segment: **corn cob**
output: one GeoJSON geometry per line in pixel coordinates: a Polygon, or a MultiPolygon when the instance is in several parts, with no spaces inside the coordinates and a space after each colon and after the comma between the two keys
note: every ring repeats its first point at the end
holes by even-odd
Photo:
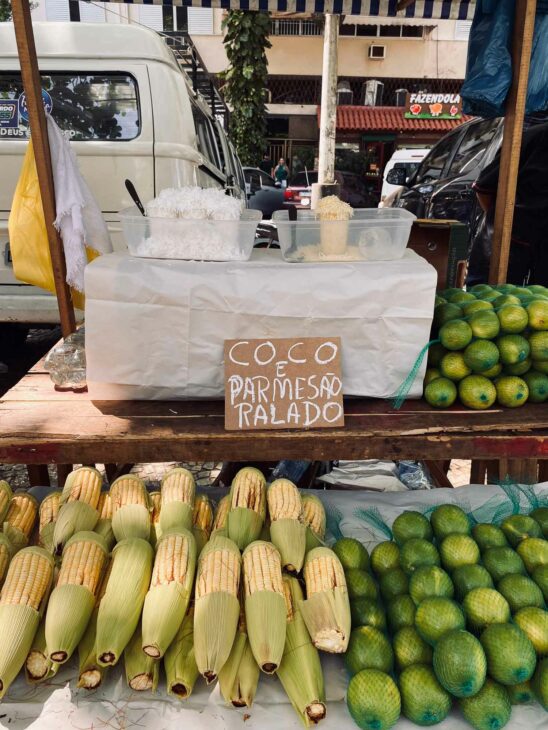
{"type": "Polygon", "coordinates": [[[254,657],[261,670],[268,674],[273,674],[279,666],[283,653],[286,629],[286,613],[283,589],[280,554],[272,543],[257,541],[250,544],[243,553],[244,586],[245,592],[245,611],[248,637],[254,657]]]}
{"type": "Polygon", "coordinates": [[[53,552],[53,538],[55,523],[57,519],[60,507],[61,490],[54,490],[45,497],[40,504],[39,511],[39,545],[50,552],[53,552]]]}
{"type": "Polygon", "coordinates": [[[196,541],[197,556],[201,551],[209,539],[212,530],[213,520],[213,508],[210,499],[204,495],[198,495],[195,500],[193,518],[193,526],[192,531],[196,541]]]}
{"type": "Polygon", "coordinates": [[[45,681],[53,677],[57,672],[60,665],[52,662],[49,657],[45,635],[45,618],[42,618],[35,636],[33,640],[31,648],[25,662],[25,674],[28,683],[35,684],[45,681]]]}
{"type": "Polygon", "coordinates": [[[4,522],[9,506],[11,500],[13,495],[10,485],[4,480],[0,480],[0,525],[4,522]]]}
{"type": "Polygon", "coordinates": [[[52,583],[54,562],[52,556],[40,547],[28,547],[21,550],[16,554],[11,562],[0,596],[0,699],[4,695],[24,664],[32,645],[52,583]]]}
{"type": "Polygon", "coordinates": [[[195,495],[195,481],[191,472],[181,467],[177,467],[168,471],[163,478],[161,486],[161,497],[160,528],[162,532],[171,528],[192,529],[193,512],[195,495]]]}
{"type": "Polygon", "coordinates": [[[142,651],[142,639],[141,628],[139,625],[124,651],[124,660],[126,679],[128,686],[135,691],[150,691],[155,692],[158,684],[160,664],[142,651]]]}
{"type": "Polygon", "coordinates": [[[112,527],[116,540],[120,541],[129,538],[139,538],[149,541],[151,531],[151,519],[148,495],[144,481],[135,475],[126,475],[118,478],[111,486],[110,493],[112,508],[112,527]]]}
{"type": "Polygon", "coordinates": [[[65,483],[61,497],[61,504],[54,529],[53,540],[53,546],[56,554],[60,555],[65,544],[76,532],[93,530],[98,520],[99,516],[97,509],[101,492],[102,476],[97,470],[91,467],[80,467],[69,474],[65,483]]]}
{"type": "Polygon", "coordinates": [[[304,571],[307,599],[299,602],[299,607],[314,645],[321,650],[333,653],[344,653],[348,645],[351,625],[350,608],[345,576],[341,563],[333,551],[328,548],[320,547],[312,550],[306,555],[304,571]]]}
{"type": "Polygon", "coordinates": [[[99,518],[95,526],[94,531],[104,539],[110,552],[116,541],[112,527],[112,501],[109,492],[103,490],[100,494],[97,509],[99,514],[99,518]]]}
{"type": "Polygon", "coordinates": [[[151,532],[150,541],[154,547],[161,536],[159,521],[161,509],[161,491],[155,491],[150,493],[149,494],[149,500],[151,507],[151,532]]]}
{"type": "Polygon", "coordinates": [[[1,586],[7,573],[8,568],[13,554],[13,547],[7,536],[0,532],[0,586],[1,586]]]}
{"type": "Polygon", "coordinates": [[[118,543],[112,552],[112,565],[106,589],[98,611],[96,635],[96,651],[98,663],[103,666],[115,665],[136,629],[138,624],[146,594],[150,583],[153,558],[153,550],[149,542],[138,538],[128,538],[118,543]]]}
{"type": "Polygon", "coordinates": [[[215,514],[211,536],[227,536],[227,519],[231,501],[230,494],[226,494],[219,502],[215,514]]]}
{"type": "Polygon", "coordinates": [[[199,670],[208,684],[214,681],[229,656],[237,628],[240,609],[238,596],[241,566],[241,558],[237,546],[227,538],[220,536],[211,539],[201,553],[198,563],[195,591],[194,646],[196,662],[199,670]]]}
{"type": "Polygon", "coordinates": [[[240,550],[243,550],[260,535],[266,515],[266,483],[263,473],[253,467],[245,467],[237,473],[232,483],[230,495],[231,500],[229,513],[227,519],[228,537],[235,542],[240,550]]]}
{"type": "Polygon", "coordinates": [[[229,658],[219,673],[219,686],[226,703],[237,707],[252,706],[260,674],[259,668],[253,656],[246,631],[245,612],[242,595],[239,626],[229,658]]]}
{"type": "Polygon", "coordinates": [[[326,523],[326,518],[325,509],[322,502],[316,495],[310,494],[302,494],[303,516],[304,521],[307,526],[306,537],[306,552],[316,547],[323,546],[325,537],[326,523]]]}
{"type": "Polygon", "coordinates": [[[46,615],[46,638],[50,659],[56,663],[63,664],[68,660],[82,639],[92,614],[104,569],[107,561],[108,547],[104,539],[93,532],[79,532],[68,541],[63,551],[62,561],[57,583],[50,597],[46,615]]]}
{"type": "Polygon", "coordinates": [[[154,659],[160,659],[174,639],[186,613],[193,587],[196,562],[196,545],[194,537],[189,531],[181,529],[165,531],[157,546],[151,584],[144,602],[142,624],[143,652],[154,659]]]}
{"type": "Polygon", "coordinates": [[[318,652],[312,643],[298,605],[304,598],[298,579],[288,576],[283,576],[283,583],[287,614],[287,628],[284,652],[277,674],[292,705],[306,727],[317,723],[326,716],[324,681],[321,664],[318,652]]]}
{"type": "Polygon", "coordinates": [[[3,531],[13,547],[13,551],[15,552],[28,545],[31,534],[32,534],[38,511],[38,504],[35,498],[24,490],[16,490],[9,504],[3,527],[3,531]]]}
{"type": "Polygon", "coordinates": [[[304,561],[306,542],[306,527],[302,518],[302,502],[300,494],[296,486],[289,480],[282,478],[274,481],[269,488],[267,494],[268,509],[271,521],[270,530],[271,540],[281,554],[282,568],[291,573],[298,573],[302,568],[304,561]]]}
{"type": "Polygon", "coordinates": [[[101,601],[104,595],[110,574],[112,563],[110,559],[107,566],[106,566],[97,597],[96,604],[84,635],[78,646],[79,666],[79,676],[78,687],[90,690],[95,689],[99,687],[108,668],[100,666],[97,660],[96,653],[96,640],[97,618],[101,601]]]}
{"type": "Polygon", "coordinates": [[[200,673],[196,664],[194,648],[194,608],[190,606],[174,640],[164,655],[164,666],[166,675],[167,689],[168,694],[182,700],[187,699],[191,694],[200,673]]]}

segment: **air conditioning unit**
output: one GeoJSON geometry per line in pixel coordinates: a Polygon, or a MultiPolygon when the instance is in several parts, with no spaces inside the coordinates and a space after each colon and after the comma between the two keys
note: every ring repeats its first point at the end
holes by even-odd
{"type": "Polygon", "coordinates": [[[396,89],[395,94],[395,105],[398,107],[404,107],[406,103],[406,98],[408,93],[407,89],[402,88],[400,89],[396,89]]]}
{"type": "Polygon", "coordinates": [[[352,90],[348,81],[342,80],[337,85],[337,105],[353,105],[353,94],[352,90]]]}
{"type": "Polygon", "coordinates": [[[381,60],[385,59],[386,55],[386,46],[382,45],[371,45],[368,49],[368,58],[374,60],[381,60]]]}
{"type": "Polygon", "coordinates": [[[363,105],[368,106],[382,106],[383,101],[384,83],[374,79],[370,79],[363,84],[363,105]]]}

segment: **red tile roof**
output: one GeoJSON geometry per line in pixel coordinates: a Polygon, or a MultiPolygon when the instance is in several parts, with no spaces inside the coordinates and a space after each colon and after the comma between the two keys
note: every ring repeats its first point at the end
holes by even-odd
{"type": "MultiPolygon", "coordinates": [[[[339,106],[337,106],[337,130],[346,131],[365,131],[418,132],[439,132],[443,133],[451,130],[471,118],[465,115],[460,119],[456,120],[448,119],[408,119],[404,117],[404,107],[397,107],[339,106]]],[[[318,120],[321,113],[318,109],[318,120]]]]}

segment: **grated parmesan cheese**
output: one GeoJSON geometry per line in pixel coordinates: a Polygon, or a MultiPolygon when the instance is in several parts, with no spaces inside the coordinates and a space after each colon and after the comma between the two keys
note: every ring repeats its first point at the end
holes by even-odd
{"type": "Polygon", "coordinates": [[[331,195],[320,199],[316,206],[316,218],[322,221],[326,220],[339,221],[345,221],[351,218],[354,214],[352,207],[346,203],[342,201],[335,195],[331,195]]]}

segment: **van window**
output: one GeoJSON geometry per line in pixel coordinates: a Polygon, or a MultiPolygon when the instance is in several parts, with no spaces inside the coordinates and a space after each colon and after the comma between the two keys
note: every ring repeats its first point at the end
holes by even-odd
{"type": "Polygon", "coordinates": [[[192,103],[192,110],[197,136],[198,148],[201,154],[217,169],[222,170],[222,165],[210,120],[204,112],[196,105],[192,103]]]}
{"type": "Polygon", "coordinates": [[[496,118],[479,122],[470,126],[463,137],[451,164],[449,171],[449,175],[456,175],[463,174],[469,170],[475,168],[480,162],[497,131],[500,121],[496,118]]]}
{"type": "Polygon", "coordinates": [[[441,139],[426,156],[418,168],[416,176],[411,183],[415,184],[426,181],[439,179],[442,175],[445,168],[453,152],[460,135],[460,129],[458,132],[450,134],[441,139]]]}
{"type": "MultiPolygon", "coordinates": [[[[141,122],[137,84],[134,78],[126,74],[114,73],[102,74],[52,73],[42,75],[42,83],[44,103],[61,129],[69,133],[70,139],[76,141],[108,140],[127,141],[135,138],[140,134],[141,122]]],[[[20,73],[0,73],[0,103],[4,102],[4,113],[11,107],[13,115],[11,120],[0,123],[0,138],[26,137],[28,133],[28,118],[20,73]]]]}

